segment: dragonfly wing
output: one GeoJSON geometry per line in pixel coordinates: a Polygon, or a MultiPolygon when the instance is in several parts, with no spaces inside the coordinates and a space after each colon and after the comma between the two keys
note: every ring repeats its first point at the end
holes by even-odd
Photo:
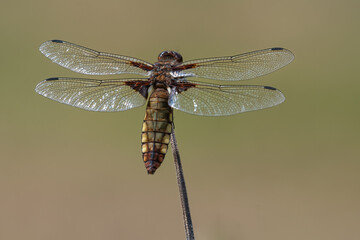
{"type": "Polygon", "coordinates": [[[144,79],[101,80],[77,78],[51,78],[41,82],[36,86],[35,91],[40,94],[55,101],[90,111],[110,112],[123,111],[144,105],[147,98],[147,91],[149,87],[148,81],[144,79]]]}
{"type": "Polygon", "coordinates": [[[177,82],[172,88],[169,99],[169,105],[173,108],[192,114],[204,116],[223,116],[236,114],[244,112],[257,110],[271,107],[282,103],[285,99],[284,95],[278,90],[272,87],[262,86],[240,85],[219,85],[207,84],[191,81],[185,81],[183,82],[177,82]]]}
{"type": "Polygon", "coordinates": [[[153,65],[144,61],[135,58],[113,54],[100,52],[68,42],[60,40],[52,40],[43,43],[40,47],[40,50],[43,54],[54,62],[66,68],[78,73],[96,75],[123,74],[121,73],[137,74],[147,76],[149,71],[153,69],[153,65]]]}
{"type": "Polygon", "coordinates": [[[291,51],[283,48],[270,48],[268,49],[260,50],[234,56],[211,58],[188,61],[177,67],[177,68],[183,76],[187,76],[229,81],[244,80],[250,79],[270,73],[283,67],[290,63],[295,58],[291,51]]]}

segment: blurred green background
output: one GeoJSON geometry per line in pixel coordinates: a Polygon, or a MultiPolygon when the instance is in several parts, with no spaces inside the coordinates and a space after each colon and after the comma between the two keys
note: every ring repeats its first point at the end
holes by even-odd
{"type": "Polygon", "coordinates": [[[38,51],[39,45],[46,40],[62,39],[98,50],[132,56],[153,62],[162,50],[177,50],[186,59],[230,55],[271,47],[286,47],[295,53],[295,61],[285,68],[266,76],[238,84],[268,85],[279,88],[287,97],[285,103],[270,109],[227,117],[199,117],[175,111],[176,132],[187,182],[194,225],[197,239],[213,240],[218,239],[317,239],[360,239],[360,180],[359,135],[360,131],[359,90],[359,39],[360,5],[358,0],[250,1],[157,1],[118,1],[114,0],[92,1],[78,0],[48,1],[42,0],[14,1],[4,0],[0,7],[1,45],[0,68],[1,72],[0,103],[0,240],[78,239],[184,239],[181,211],[171,149],[163,164],[154,176],[148,176],[141,158],[140,133],[145,107],[118,113],[104,113],[88,112],[51,101],[34,93],[36,84],[45,78],[63,76],[81,76],[52,63],[38,51]]]}

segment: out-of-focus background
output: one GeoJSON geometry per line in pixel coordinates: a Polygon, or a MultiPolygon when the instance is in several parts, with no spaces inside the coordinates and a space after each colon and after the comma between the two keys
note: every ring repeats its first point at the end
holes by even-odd
{"type": "Polygon", "coordinates": [[[52,1],[39,0],[27,1],[4,1],[0,9],[1,45],[0,70],[0,239],[13,240],[59,239],[63,240],[134,239],[184,239],[181,211],[171,149],[163,164],[154,176],[148,176],[141,158],[140,135],[145,107],[118,113],[99,113],[85,111],[51,101],[33,92],[36,84],[48,77],[67,76],[80,77],[81,75],[62,68],[45,58],[37,49],[45,40],[62,39],[98,50],[132,56],[153,62],[162,50],[177,50],[186,60],[198,58],[237,54],[270,47],[286,47],[295,53],[295,61],[285,68],[266,76],[238,84],[268,85],[279,88],[287,97],[285,103],[270,109],[227,117],[200,117],[175,111],[176,132],[187,182],[196,238],[209,240],[222,239],[272,239],[315,240],[360,239],[360,168],[359,145],[360,141],[359,82],[359,0],[251,1],[122,1],[110,0],[96,1],[74,0],[52,1]]]}

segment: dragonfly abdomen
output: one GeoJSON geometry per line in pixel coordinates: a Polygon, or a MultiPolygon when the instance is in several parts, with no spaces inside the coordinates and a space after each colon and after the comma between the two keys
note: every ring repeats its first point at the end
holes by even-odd
{"type": "Polygon", "coordinates": [[[167,151],[170,140],[170,135],[172,128],[172,108],[168,104],[168,100],[169,94],[167,90],[163,88],[156,88],[150,97],[147,105],[145,117],[143,122],[142,135],[142,147],[143,159],[146,168],[149,174],[153,174],[160,166],[164,159],[167,151]]]}

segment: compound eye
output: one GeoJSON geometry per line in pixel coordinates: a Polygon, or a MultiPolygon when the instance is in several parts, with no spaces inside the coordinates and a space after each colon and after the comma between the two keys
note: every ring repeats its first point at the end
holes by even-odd
{"type": "Polygon", "coordinates": [[[173,53],[175,53],[175,57],[177,61],[177,62],[182,63],[183,62],[183,58],[182,57],[179,53],[175,52],[173,53]]]}
{"type": "Polygon", "coordinates": [[[160,53],[158,57],[158,60],[161,61],[166,61],[171,59],[171,55],[170,52],[166,51],[164,51],[160,53]]]}
{"type": "Polygon", "coordinates": [[[182,61],[182,57],[179,53],[172,51],[164,51],[159,54],[158,59],[159,62],[172,62],[181,63],[182,61]]]}

